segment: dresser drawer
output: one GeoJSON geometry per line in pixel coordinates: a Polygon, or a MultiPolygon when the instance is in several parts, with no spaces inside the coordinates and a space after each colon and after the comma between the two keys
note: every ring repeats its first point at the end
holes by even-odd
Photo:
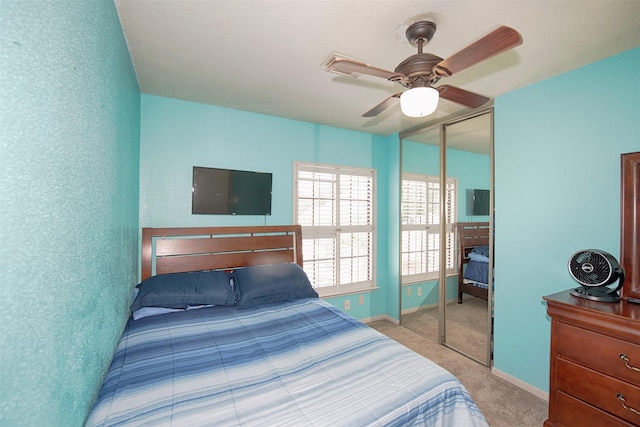
{"type": "Polygon", "coordinates": [[[579,427],[590,426],[595,427],[599,426],[614,427],[629,427],[637,424],[629,423],[586,403],[562,392],[558,391],[556,394],[556,402],[549,402],[556,405],[556,425],[567,427],[579,427]]]}
{"type": "Polygon", "coordinates": [[[617,397],[619,393],[625,397],[627,406],[640,411],[640,387],[631,384],[608,376],[558,357],[556,363],[556,387],[559,392],[563,392],[601,409],[635,425],[640,425],[640,416],[630,410],[623,407],[623,402],[617,397]]]}
{"type": "Polygon", "coordinates": [[[558,344],[558,355],[563,358],[591,368],[598,371],[640,386],[640,371],[634,370],[626,365],[640,367],[640,344],[622,340],[590,331],[582,328],[559,322],[557,326],[558,344]],[[628,362],[621,358],[621,354],[626,355],[628,362]]]}

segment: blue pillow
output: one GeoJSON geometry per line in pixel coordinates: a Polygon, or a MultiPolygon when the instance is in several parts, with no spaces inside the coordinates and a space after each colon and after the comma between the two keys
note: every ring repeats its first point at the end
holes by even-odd
{"type": "Polygon", "coordinates": [[[152,276],[145,280],[137,286],[139,291],[131,307],[132,313],[143,307],[162,307],[174,309],[185,309],[189,306],[200,305],[219,305],[232,306],[235,301],[235,293],[231,287],[229,275],[223,271],[201,271],[197,272],[175,273],[152,276]]]}
{"type": "Polygon", "coordinates": [[[313,288],[306,274],[298,264],[277,264],[265,266],[253,266],[235,270],[231,274],[238,297],[236,305],[239,310],[265,304],[288,300],[304,298],[317,298],[318,294],[313,288]]]}
{"type": "Polygon", "coordinates": [[[487,258],[489,255],[489,249],[488,245],[481,245],[483,246],[478,246],[473,248],[471,252],[486,256],[487,258]]]}

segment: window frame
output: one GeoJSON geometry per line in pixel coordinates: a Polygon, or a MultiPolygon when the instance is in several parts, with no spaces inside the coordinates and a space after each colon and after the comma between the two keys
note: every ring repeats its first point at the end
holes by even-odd
{"type": "MultiPolygon", "coordinates": [[[[401,264],[400,269],[402,285],[406,285],[431,281],[438,279],[440,266],[439,262],[440,250],[439,243],[441,223],[429,223],[430,216],[436,215],[439,220],[440,212],[440,177],[431,175],[406,172],[402,172],[401,181],[402,190],[401,199],[401,231],[400,236],[401,264]],[[425,184],[426,190],[424,197],[425,206],[423,211],[425,222],[415,222],[411,224],[405,223],[405,181],[413,181],[425,184]],[[405,258],[408,253],[419,254],[423,252],[423,256],[412,264],[422,263],[424,268],[418,273],[405,274],[405,258]],[[405,232],[413,232],[420,241],[419,233],[426,233],[424,239],[418,243],[418,249],[409,250],[405,245],[405,232]],[[436,184],[438,187],[434,196],[429,197],[429,184],[436,184]],[[430,235],[437,236],[429,245],[430,235]],[[429,254],[435,255],[436,259],[430,259],[429,254]],[[431,203],[432,208],[428,209],[431,203]]],[[[457,275],[457,258],[455,224],[457,220],[457,201],[458,185],[457,178],[448,177],[445,184],[449,193],[447,197],[447,217],[445,223],[449,265],[446,271],[446,275],[457,275]]]]}
{"type": "MultiPolygon", "coordinates": [[[[377,230],[377,202],[376,198],[377,184],[376,170],[372,168],[366,168],[304,162],[294,162],[293,173],[293,214],[294,222],[302,226],[303,252],[303,264],[313,286],[321,297],[335,296],[377,289],[376,282],[377,230]],[[300,172],[310,172],[335,175],[333,191],[336,193],[330,198],[333,209],[331,224],[313,225],[302,224],[299,218],[300,202],[300,172]],[[357,205],[357,197],[351,198],[341,198],[340,177],[364,177],[370,180],[369,198],[364,204],[369,206],[368,212],[369,224],[346,225],[340,222],[341,218],[341,205],[340,201],[355,200],[357,205]],[[345,275],[354,275],[353,268],[348,272],[341,273],[340,268],[351,261],[356,262],[363,258],[362,253],[357,251],[356,256],[344,256],[345,247],[340,244],[350,237],[363,237],[368,247],[368,261],[362,269],[369,279],[350,282],[345,280],[345,275]],[[323,269],[317,261],[322,258],[309,255],[320,252],[319,245],[333,240],[333,256],[331,260],[333,273],[330,285],[316,283],[316,277],[321,277],[323,269]],[[361,233],[368,234],[364,237],[361,233]],[[319,241],[324,238],[324,242],[319,241]]],[[[356,270],[355,275],[363,275],[356,270]]],[[[347,244],[351,249],[356,246],[347,244]]],[[[325,258],[325,264],[330,261],[325,258]]]]}

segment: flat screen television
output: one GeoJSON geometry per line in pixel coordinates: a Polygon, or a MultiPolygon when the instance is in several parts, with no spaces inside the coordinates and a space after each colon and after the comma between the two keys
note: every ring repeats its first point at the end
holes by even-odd
{"type": "Polygon", "coordinates": [[[483,189],[467,189],[467,215],[471,216],[480,215],[489,215],[490,207],[490,195],[489,190],[483,189]]]}
{"type": "Polygon", "coordinates": [[[271,215],[272,189],[272,173],[200,167],[193,166],[192,214],[243,215],[271,215]]]}

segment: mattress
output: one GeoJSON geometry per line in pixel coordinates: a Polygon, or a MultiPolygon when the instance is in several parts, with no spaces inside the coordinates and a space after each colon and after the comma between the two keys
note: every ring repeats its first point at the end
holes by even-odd
{"type": "Polygon", "coordinates": [[[240,310],[235,307],[213,307],[154,316],[128,322],[99,394],[86,422],[86,426],[139,425],[168,426],[263,426],[267,425],[314,426],[405,426],[418,425],[441,426],[487,426],[485,419],[464,387],[453,375],[434,363],[345,314],[323,300],[312,297],[240,310]]]}

